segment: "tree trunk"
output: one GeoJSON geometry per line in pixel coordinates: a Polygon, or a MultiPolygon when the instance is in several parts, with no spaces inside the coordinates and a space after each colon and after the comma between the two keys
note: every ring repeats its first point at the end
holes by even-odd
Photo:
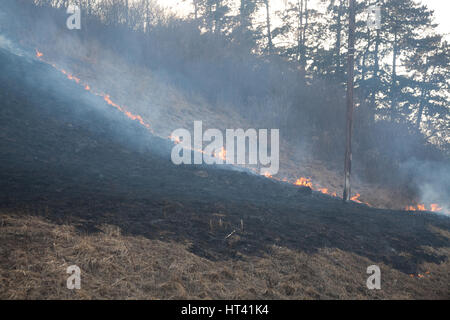
{"type": "Polygon", "coordinates": [[[393,54],[392,66],[391,85],[391,117],[394,122],[397,118],[396,94],[396,86],[397,81],[396,76],[396,65],[398,52],[397,51],[397,39],[398,35],[396,29],[394,33],[393,54]]]}
{"type": "Polygon", "coordinates": [[[355,0],[349,0],[349,23],[348,46],[348,65],[347,93],[346,97],[347,105],[347,113],[346,136],[345,168],[344,169],[344,184],[343,201],[350,201],[351,191],[351,183],[350,179],[351,173],[352,151],[352,145],[351,141],[352,137],[353,121],[353,112],[354,106],[353,97],[354,75],[354,59],[355,47],[354,49],[355,41],[355,0]]]}
{"type": "Polygon", "coordinates": [[[272,53],[273,46],[272,41],[271,30],[270,19],[270,15],[269,0],[264,0],[265,5],[266,9],[266,22],[267,30],[268,48],[268,52],[270,56],[272,53]]]}
{"type": "MultiPolygon", "coordinates": [[[[377,30],[377,33],[375,42],[374,61],[374,73],[373,75],[374,79],[378,79],[379,67],[379,54],[380,34],[380,30],[377,30]]],[[[377,87],[373,88],[372,87],[371,100],[371,105],[373,109],[374,114],[376,110],[376,106],[375,103],[376,97],[377,87]]]]}
{"type": "Polygon", "coordinates": [[[303,19],[303,0],[298,0],[297,4],[298,6],[298,15],[299,19],[298,24],[297,46],[297,61],[301,62],[301,51],[302,39],[303,19]]]}
{"type": "Polygon", "coordinates": [[[125,17],[126,23],[125,23],[128,27],[129,23],[129,1],[127,0],[125,0],[125,17]]]}
{"type": "MultiPolygon", "coordinates": [[[[365,51],[364,49],[362,64],[361,69],[362,67],[361,74],[361,80],[363,81],[365,80],[365,76],[367,71],[366,64],[367,55],[369,54],[371,44],[372,44],[371,38],[371,34],[370,29],[371,28],[367,27],[367,36],[366,41],[367,39],[367,45],[365,51]]],[[[367,21],[370,17],[370,14],[368,11],[367,16],[367,21]]],[[[370,1],[369,3],[369,7],[371,5],[370,1]]]]}
{"type": "Polygon", "coordinates": [[[426,95],[425,90],[424,90],[422,94],[421,101],[420,101],[418,113],[416,121],[416,126],[420,131],[420,127],[422,120],[424,108],[424,105],[423,100],[424,100],[426,95]]]}
{"type": "Polygon", "coordinates": [[[341,69],[341,65],[340,61],[341,61],[340,55],[341,47],[341,38],[342,22],[341,22],[343,6],[343,0],[341,0],[338,8],[337,25],[336,35],[335,54],[336,64],[336,68],[335,72],[336,74],[340,73],[341,69]]]}
{"type": "Polygon", "coordinates": [[[306,30],[308,26],[308,0],[305,0],[304,15],[305,13],[305,23],[303,27],[302,34],[301,54],[300,57],[301,58],[300,63],[301,70],[304,72],[306,69],[306,30]]]}
{"type": "Polygon", "coordinates": [[[198,19],[198,0],[193,0],[194,8],[194,18],[196,22],[198,19]]]}

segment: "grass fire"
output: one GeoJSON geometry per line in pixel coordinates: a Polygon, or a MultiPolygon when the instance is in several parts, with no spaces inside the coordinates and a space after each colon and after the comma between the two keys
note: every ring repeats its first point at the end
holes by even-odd
{"type": "MultiPolygon", "coordinates": [[[[169,8],[160,0],[108,1],[1,0],[0,11],[0,300],[83,299],[219,300],[402,299],[450,299],[450,168],[449,43],[430,1],[408,0],[384,1],[252,1],[183,1],[169,8]],[[366,15],[381,13],[379,23],[368,23],[366,15]]],[[[220,308],[197,307],[191,302],[177,315],[218,315],[220,308]]],[[[260,301],[245,311],[269,310],[260,301]]]]}

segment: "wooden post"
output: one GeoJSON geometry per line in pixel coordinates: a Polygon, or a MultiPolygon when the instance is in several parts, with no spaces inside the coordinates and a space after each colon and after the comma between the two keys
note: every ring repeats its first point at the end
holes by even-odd
{"type": "Polygon", "coordinates": [[[353,99],[354,79],[354,75],[355,31],[355,0],[349,0],[349,25],[348,48],[348,52],[347,91],[346,100],[347,104],[346,137],[345,167],[344,174],[344,183],[343,202],[350,200],[351,190],[351,182],[350,177],[351,173],[352,151],[351,146],[353,115],[354,103],[353,99]]]}

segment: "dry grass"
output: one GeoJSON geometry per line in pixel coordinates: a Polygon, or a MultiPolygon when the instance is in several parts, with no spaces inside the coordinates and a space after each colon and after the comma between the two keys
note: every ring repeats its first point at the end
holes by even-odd
{"type": "MultiPolygon", "coordinates": [[[[80,232],[72,225],[52,223],[44,217],[4,211],[0,213],[0,298],[5,299],[226,299],[407,299],[417,298],[434,299],[449,298],[448,286],[450,265],[448,259],[441,265],[426,263],[422,267],[429,271],[422,278],[410,276],[379,263],[382,271],[382,290],[372,292],[366,288],[366,268],[375,262],[355,254],[332,248],[323,248],[313,254],[309,254],[274,245],[269,246],[265,254],[259,257],[239,254],[237,258],[224,261],[210,261],[189,252],[189,243],[164,242],[139,236],[124,236],[118,227],[104,224],[97,227],[102,231],[88,235],[80,232]],[[68,290],[66,286],[66,268],[74,263],[81,268],[81,290],[68,290]]],[[[439,254],[450,255],[450,248],[441,248],[439,254]]],[[[435,232],[450,238],[448,232],[436,228],[435,232]]],[[[240,237],[237,233],[229,238],[240,237]]]]}

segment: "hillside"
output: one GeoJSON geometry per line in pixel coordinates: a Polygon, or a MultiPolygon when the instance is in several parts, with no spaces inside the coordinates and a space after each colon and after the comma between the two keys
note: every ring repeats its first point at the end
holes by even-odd
{"type": "Polygon", "coordinates": [[[324,299],[449,298],[450,221],[447,217],[425,212],[411,212],[376,209],[357,203],[344,204],[339,199],[301,187],[258,176],[246,171],[204,166],[174,166],[170,160],[171,141],[166,138],[158,137],[106,103],[102,98],[91,94],[30,52],[22,56],[0,47],[0,116],[0,190],[0,251],[0,298],[28,299],[155,298],[241,298],[324,299]],[[382,290],[372,292],[366,288],[366,267],[378,264],[382,272],[382,290]],[[66,268],[74,263],[82,269],[82,290],[66,290],[66,268]]]}
{"type": "MultiPolygon", "coordinates": [[[[196,92],[186,92],[174,85],[170,79],[180,75],[169,75],[163,70],[156,71],[126,61],[98,43],[81,44],[74,40],[70,42],[63,41],[50,44],[41,49],[39,43],[35,43],[39,51],[39,59],[50,65],[68,79],[83,88],[87,85],[90,91],[96,91],[106,95],[113,93],[114,104],[125,106],[128,111],[143,118],[150,126],[153,134],[164,139],[170,136],[173,130],[180,128],[192,129],[194,121],[201,119],[205,128],[217,128],[223,131],[228,128],[263,128],[268,124],[263,121],[269,116],[245,118],[223,100],[212,104],[196,92]],[[81,45],[84,50],[77,50],[81,45]]],[[[282,164],[276,178],[293,183],[300,178],[307,179],[315,190],[322,190],[329,195],[342,193],[343,179],[341,163],[328,164],[317,159],[309,146],[300,140],[294,143],[289,142],[285,130],[280,131],[280,160],[282,164]]],[[[379,208],[402,209],[413,204],[414,195],[404,190],[395,189],[390,185],[369,183],[360,179],[355,174],[353,184],[354,193],[360,201],[379,208]]]]}

